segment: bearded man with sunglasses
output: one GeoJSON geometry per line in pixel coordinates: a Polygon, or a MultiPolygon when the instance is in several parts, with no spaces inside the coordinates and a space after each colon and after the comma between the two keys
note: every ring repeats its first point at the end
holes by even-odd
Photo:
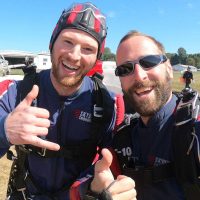
{"type": "MultiPolygon", "coordinates": [[[[182,103],[178,104],[179,98],[172,93],[172,84],[173,72],[172,67],[165,54],[164,48],[162,44],[152,37],[136,31],[131,31],[122,38],[119,44],[116,55],[117,67],[115,73],[119,77],[125,98],[136,113],[132,115],[126,115],[124,123],[119,127],[114,136],[113,141],[113,158],[112,165],[110,165],[112,158],[111,152],[104,150],[103,155],[103,159],[96,164],[96,169],[94,178],[91,184],[92,191],[100,192],[104,187],[105,181],[112,175],[116,176],[122,174],[131,177],[135,182],[137,194],[137,200],[195,200],[200,199],[199,181],[198,177],[200,174],[199,149],[200,126],[199,103],[199,96],[191,94],[190,98],[182,103]],[[186,116],[187,112],[182,112],[183,110],[191,111],[191,108],[187,109],[189,104],[196,113],[194,117],[186,116]],[[106,172],[107,176],[102,175],[106,172]],[[113,175],[109,170],[111,168],[113,175]]],[[[114,193],[114,188],[110,187],[109,192],[114,193]]]]}

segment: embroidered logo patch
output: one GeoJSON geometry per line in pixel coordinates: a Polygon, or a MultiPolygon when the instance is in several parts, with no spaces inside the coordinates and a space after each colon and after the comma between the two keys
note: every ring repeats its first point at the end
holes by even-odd
{"type": "Polygon", "coordinates": [[[74,110],[73,114],[75,117],[75,118],[80,120],[86,122],[90,123],[92,118],[92,117],[91,113],[85,112],[86,111],[82,111],[78,109],[76,110],[74,110]]]}

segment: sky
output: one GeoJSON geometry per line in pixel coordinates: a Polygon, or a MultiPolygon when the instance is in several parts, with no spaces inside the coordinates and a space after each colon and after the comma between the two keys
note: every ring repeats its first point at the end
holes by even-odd
{"type": "MultiPolygon", "coordinates": [[[[107,19],[108,33],[106,41],[106,47],[109,47],[112,53],[116,53],[117,46],[121,38],[130,30],[136,30],[152,36],[164,44],[167,53],[177,53],[178,48],[183,47],[188,54],[200,53],[200,0],[89,0],[105,13],[107,19]]],[[[11,0],[7,1],[1,1],[0,8],[0,50],[15,50],[26,51],[36,53],[48,51],[49,41],[53,30],[63,10],[68,8],[72,3],[79,2],[86,2],[81,0],[77,1],[65,0],[11,0]]]]}

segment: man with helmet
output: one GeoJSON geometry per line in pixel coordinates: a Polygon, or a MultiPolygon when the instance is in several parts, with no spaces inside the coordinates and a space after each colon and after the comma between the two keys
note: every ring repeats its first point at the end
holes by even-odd
{"type": "Polygon", "coordinates": [[[70,187],[78,178],[80,183],[90,177],[82,178],[88,173],[97,152],[97,147],[101,149],[109,146],[111,139],[111,133],[115,125],[117,111],[115,104],[116,96],[105,89],[100,89],[105,93],[108,100],[102,103],[109,103],[106,109],[99,107],[94,98],[97,84],[98,81],[85,76],[101,56],[107,32],[105,17],[101,14],[100,10],[90,3],[84,3],[82,4],[76,4],[63,12],[56,25],[51,38],[49,48],[51,53],[52,69],[43,71],[34,76],[34,85],[29,92],[25,95],[21,88],[25,88],[29,85],[30,81],[28,77],[22,81],[7,80],[0,83],[0,155],[3,156],[8,150],[8,154],[14,160],[10,176],[7,195],[9,200],[20,200],[24,199],[43,200],[57,199],[62,200],[70,199],[70,187]],[[13,155],[8,149],[13,145],[16,145],[17,156],[13,155]],[[104,113],[110,114],[103,118],[104,113]]]}
{"type": "Polygon", "coordinates": [[[190,88],[191,81],[193,80],[193,75],[191,71],[191,67],[189,65],[187,69],[183,74],[183,78],[185,83],[185,88],[190,88]]]}

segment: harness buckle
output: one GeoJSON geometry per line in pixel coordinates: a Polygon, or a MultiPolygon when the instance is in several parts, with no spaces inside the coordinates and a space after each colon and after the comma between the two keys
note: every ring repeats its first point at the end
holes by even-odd
{"type": "Polygon", "coordinates": [[[25,187],[21,188],[16,190],[20,192],[21,192],[22,196],[23,196],[23,200],[28,200],[26,196],[26,191],[25,193],[26,189],[25,187]]]}
{"type": "Polygon", "coordinates": [[[26,145],[22,144],[24,145],[19,145],[19,149],[26,153],[31,153],[33,151],[30,145],[26,145]]]}
{"type": "Polygon", "coordinates": [[[37,151],[37,154],[43,157],[47,156],[46,155],[46,150],[48,149],[44,148],[40,148],[42,149],[39,151],[37,151]]]}
{"type": "Polygon", "coordinates": [[[176,126],[179,126],[185,124],[190,121],[195,120],[196,120],[198,115],[199,109],[199,105],[197,105],[198,95],[198,93],[197,92],[193,92],[190,97],[191,98],[185,98],[183,97],[178,105],[176,115],[176,126]]]}
{"type": "Polygon", "coordinates": [[[95,103],[94,108],[94,116],[100,118],[103,116],[103,108],[102,107],[98,107],[95,103]]]}

